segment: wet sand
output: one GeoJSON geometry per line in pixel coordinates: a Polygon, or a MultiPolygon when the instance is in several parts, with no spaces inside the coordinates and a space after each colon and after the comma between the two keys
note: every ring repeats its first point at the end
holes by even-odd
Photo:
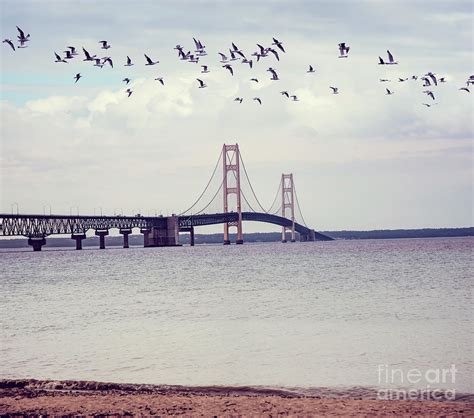
{"type": "Polygon", "coordinates": [[[178,415],[233,416],[237,415],[270,416],[324,416],[328,415],[347,416],[412,416],[416,415],[433,416],[474,416],[474,395],[458,396],[455,402],[423,400],[408,401],[388,400],[376,400],[376,390],[368,388],[328,388],[294,389],[258,387],[194,387],[155,385],[120,384],[82,381],[42,381],[27,379],[25,380],[0,380],[0,414],[5,415],[11,414],[96,415],[136,414],[145,415],[178,415]]]}

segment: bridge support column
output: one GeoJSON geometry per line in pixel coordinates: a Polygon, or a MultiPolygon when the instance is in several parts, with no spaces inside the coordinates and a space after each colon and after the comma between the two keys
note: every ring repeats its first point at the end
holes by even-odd
{"type": "Polygon", "coordinates": [[[105,249],[105,237],[109,234],[108,230],[96,230],[95,233],[96,236],[99,236],[99,244],[100,242],[99,248],[101,249],[105,249]]]}
{"type": "Polygon", "coordinates": [[[149,247],[150,245],[150,235],[151,229],[143,228],[141,228],[140,231],[144,236],[144,247],[149,247]]]}
{"type": "Polygon", "coordinates": [[[129,234],[133,233],[131,229],[120,229],[119,231],[123,236],[123,248],[129,248],[129,234]]]}
{"type": "Polygon", "coordinates": [[[72,234],[71,237],[73,239],[76,241],[76,250],[82,250],[82,240],[86,238],[86,234],[72,234]]]}
{"type": "Polygon", "coordinates": [[[46,239],[43,237],[30,237],[28,240],[28,245],[32,246],[33,247],[33,251],[41,251],[42,247],[42,246],[46,244],[46,239]]]}
{"type": "Polygon", "coordinates": [[[304,234],[300,233],[300,242],[307,242],[308,240],[308,234],[304,234]]]}
{"type": "Polygon", "coordinates": [[[308,238],[308,241],[312,241],[312,242],[316,240],[315,230],[311,229],[310,230],[308,238]]]}
{"type": "Polygon", "coordinates": [[[164,219],[164,225],[154,226],[151,231],[151,235],[149,238],[149,246],[157,247],[170,246],[180,246],[179,241],[179,225],[177,216],[171,216],[164,219]]]}
{"type": "Polygon", "coordinates": [[[192,246],[196,245],[195,244],[194,227],[191,227],[190,230],[190,245],[192,246]]]}

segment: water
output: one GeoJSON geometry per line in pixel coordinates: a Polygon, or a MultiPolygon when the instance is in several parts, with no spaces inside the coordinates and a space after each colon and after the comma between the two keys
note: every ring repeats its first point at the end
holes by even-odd
{"type": "MultiPolygon", "coordinates": [[[[1,304],[0,377],[22,377],[195,385],[273,385],[295,387],[355,385],[384,387],[393,383],[378,374],[379,365],[406,370],[457,367],[456,381],[443,386],[473,393],[472,260],[474,238],[451,238],[446,239],[419,239],[250,244],[239,246],[203,246],[175,248],[140,248],[78,251],[0,252],[1,304]]],[[[424,380],[410,387],[426,387],[424,380]]]]}

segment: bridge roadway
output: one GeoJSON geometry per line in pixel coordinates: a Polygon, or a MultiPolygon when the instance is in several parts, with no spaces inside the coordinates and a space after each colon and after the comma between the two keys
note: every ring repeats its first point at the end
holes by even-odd
{"type": "MultiPolygon", "coordinates": [[[[163,217],[131,216],[102,216],[54,215],[0,214],[0,236],[26,236],[35,251],[39,251],[46,242],[45,238],[50,235],[61,234],[70,234],[72,239],[76,239],[76,249],[82,249],[82,241],[86,236],[86,231],[93,230],[100,240],[100,248],[105,248],[105,237],[110,229],[117,228],[124,237],[124,247],[128,249],[128,235],[131,234],[133,228],[139,228],[144,235],[144,246],[172,246],[179,245],[179,232],[189,231],[191,235],[191,245],[194,245],[194,228],[199,226],[212,225],[230,222],[235,222],[239,219],[237,211],[229,213],[222,213],[176,216],[163,217]]],[[[242,212],[242,220],[270,223],[281,226],[291,227],[293,221],[283,217],[266,213],[242,212]]],[[[295,222],[295,231],[299,233],[301,241],[327,240],[333,239],[295,222]]]]}

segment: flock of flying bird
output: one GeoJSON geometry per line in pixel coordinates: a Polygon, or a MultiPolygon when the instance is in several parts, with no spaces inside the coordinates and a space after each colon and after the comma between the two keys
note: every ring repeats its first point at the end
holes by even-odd
{"type": "MultiPolygon", "coordinates": [[[[252,70],[255,59],[258,63],[261,59],[271,56],[280,62],[280,54],[286,52],[282,42],[274,37],[271,46],[267,47],[257,44],[258,50],[250,54],[250,58],[232,42],[228,53],[218,52],[222,66],[233,77],[234,71],[233,62],[238,61],[248,65],[252,70]]],[[[201,58],[207,55],[206,48],[199,39],[194,38],[195,50],[186,52],[183,46],[177,45],[173,48],[177,51],[179,60],[197,64],[201,58]]],[[[108,64],[113,69],[114,63],[111,56],[99,57],[95,54],[91,54],[82,46],[84,57],[83,61],[93,63],[93,66],[101,68],[108,64]]],[[[415,80],[422,79],[424,88],[431,88],[447,81],[445,77],[438,77],[431,71],[422,76],[413,75],[410,79],[415,80]]],[[[17,26],[18,33],[17,40],[18,44],[16,48],[14,42],[10,39],[4,39],[3,42],[10,46],[14,52],[17,48],[26,48],[30,38],[30,34],[25,35],[24,31],[17,26]]],[[[54,51],[55,63],[67,63],[79,55],[75,46],[67,46],[63,57],[54,51]]],[[[379,58],[379,65],[398,65],[391,52],[387,49],[387,59],[379,58]]],[[[350,47],[344,42],[338,44],[339,58],[348,58],[350,47]]],[[[421,103],[427,107],[435,105],[435,96],[432,90],[427,89],[422,92],[432,99],[432,103],[421,103]]],[[[269,67],[266,71],[271,74],[270,80],[275,81],[281,80],[275,68],[269,67]]],[[[465,86],[458,89],[470,93],[469,86],[474,84],[474,75],[470,75],[465,86]]],[[[149,55],[144,54],[145,66],[153,66],[159,63],[158,59],[154,61],[149,55]]],[[[279,93],[292,101],[299,101],[298,97],[285,90],[279,93]]],[[[98,42],[101,50],[109,50],[111,46],[106,39],[98,42]]],[[[196,78],[199,89],[206,88],[208,84],[201,78],[196,78]]],[[[208,65],[201,65],[201,74],[206,74],[210,72],[208,65]]],[[[130,67],[135,65],[128,55],[124,67],[130,67]]],[[[333,94],[339,94],[339,87],[329,86],[333,94]]],[[[82,77],[81,73],[77,73],[73,78],[76,84],[82,77]]],[[[310,64],[306,73],[310,74],[316,72],[313,66],[310,64]]],[[[154,79],[164,86],[164,77],[158,77],[154,79]]],[[[262,98],[253,96],[253,100],[262,105],[262,98]]],[[[132,94],[133,90],[126,88],[125,93],[129,98],[132,94]]],[[[393,95],[394,91],[386,87],[386,95],[393,95]]],[[[241,104],[245,98],[237,97],[233,100],[241,104]]],[[[127,86],[131,79],[127,77],[122,80],[127,86]]],[[[259,83],[258,78],[250,78],[250,82],[259,83]]],[[[398,82],[405,82],[410,78],[398,78],[398,82]]],[[[391,80],[380,78],[379,82],[391,82],[391,80]]]]}

